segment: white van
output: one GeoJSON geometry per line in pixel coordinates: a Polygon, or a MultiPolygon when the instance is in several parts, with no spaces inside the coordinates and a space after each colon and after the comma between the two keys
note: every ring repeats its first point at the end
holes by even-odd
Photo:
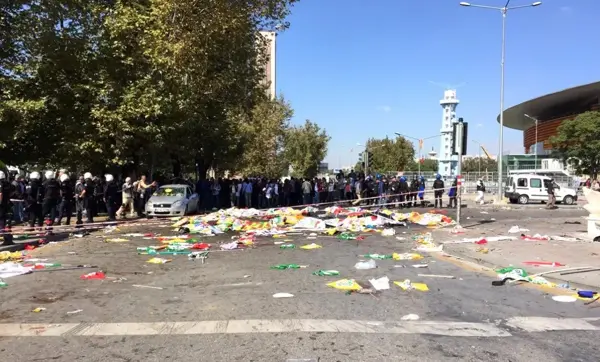
{"type": "MultiPolygon", "coordinates": [[[[508,177],[505,189],[505,197],[509,199],[511,203],[526,204],[531,201],[536,202],[545,202],[548,200],[547,185],[551,179],[550,177],[533,174],[515,174],[508,177]]],[[[577,201],[577,194],[576,190],[558,186],[555,191],[556,202],[571,205],[577,201]]]]}

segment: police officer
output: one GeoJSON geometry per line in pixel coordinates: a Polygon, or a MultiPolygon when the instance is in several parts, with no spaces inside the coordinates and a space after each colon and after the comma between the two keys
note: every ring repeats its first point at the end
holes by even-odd
{"type": "Polygon", "coordinates": [[[389,195],[390,193],[389,201],[390,203],[394,203],[395,207],[398,207],[399,195],[399,183],[396,177],[397,176],[393,176],[389,184],[389,195]]]}
{"type": "Polygon", "coordinates": [[[408,207],[417,206],[417,194],[420,188],[420,185],[416,175],[415,175],[412,180],[410,186],[410,192],[408,195],[408,204],[407,202],[408,207]]]}
{"type": "Polygon", "coordinates": [[[108,215],[108,221],[116,221],[116,213],[118,202],[117,200],[118,196],[118,189],[117,185],[114,181],[114,177],[110,174],[106,174],[105,177],[106,183],[103,190],[103,198],[107,209],[108,215]]]}
{"type": "Polygon", "coordinates": [[[26,189],[26,205],[28,216],[29,221],[29,225],[32,229],[36,223],[38,227],[41,227],[43,223],[42,202],[44,195],[44,191],[39,172],[33,171],[29,177],[30,181],[26,189]]]}
{"type": "Polygon", "coordinates": [[[96,188],[93,179],[92,174],[87,171],[84,175],[84,188],[81,196],[83,199],[85,207],[87,219],[87,223],[93,223],[94,212],[96,208],[95,202],[96,200],[94,192],[96,188]]]}
{"type": "Polygon", "coordinates": [[[399,197],[400,203],[400,207],[403,208],[407,207],[410,203],[411,195],[409,192],[410,190],[406,177],[402,176],[400,179],[398,187],[399,197]]]}
{"type": "Polygon", "coordinates": [[[83,198],[85,187],[85,181],[82,175],[78,180],[76,184],[74,193],[76,210],[76,225],[80,225],[83,224],[82,218],[83,216],[83,212],[85,209],[84,196],[83,198]]]}
{"type": "Polygon", "coordinates": [[[44,218],[47,218],[47,225],[52,226],[56,218],[56,214],[57,208],[59,204],[60,194],[60,185],[54,176],[56,176],[54,171],[47,171],[45,174],[46,179],[43,185],[44,191],[44,196],[42,204],[42,214],[44,218]]]}
{"type": "Polygon", "coordinates": [[[64,173],[59,176],[61,200],[59,208],[59,214],[57,223],[60,225],[62,220],[62,218],[66,216],[66,225],[70,225],[70,222],[72,211],[73,194],[74,194],[73,188],[68,174],[64,173]]]}
{"type": "Polygon", "coordinates": [[[435,208],[440,208],[443,206],[442,201],[442,196],[444,192],[444,182],[441,178],[441,174],[437,174],[435,180],[433,184],[434,193],[435,201],[435,208]]]}
{"type": "Polygon", "coordinates": [[[0,232],[8,232],[2,235],[3,237],[3,246],[12,245],[14,244],[12,234],[8,233],[10,230],[10,225],[11,217],[9,216],[11,208],[12,208],[11,204],[10,199],[14,192],[12,185],[7,179],[6,173],[0,169],[0,232]]]}

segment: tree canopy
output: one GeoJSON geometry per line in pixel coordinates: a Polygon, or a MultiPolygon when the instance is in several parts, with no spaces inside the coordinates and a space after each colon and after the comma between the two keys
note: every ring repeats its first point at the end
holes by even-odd
{"type": "Polygon", "coordinates": [[[564,162],[573,165],[579,174],[587,174],[596,178],[600,170],[600,111],[590,111],[578,115],[573,119],[563,121],[557,130],[557,134],[550,139],[554,155],[559,158],[564,162]]]}
{"type": "Polygon", "coordinates": [[[421,172],[437,172],[438,170],[438,161],[434,159],[424,159],[417,161],[413,160],[407,165],[405,171],[411,171],[415,172],[419,170],[421,170],[421,172]]]}
{"type": "Polygon", "coordinates": [[[290,166],[294,175],[314,178],[317,175],[319,164],[326,156],[328,143],[330,139],[325,130],[321,129],[316,123],[306,120],[304,125],[292,127],[286,131],[285,137],[284,158],[290,166]]]}
{"type": "MultiPolygon", "coordinates": [[[[378,139],[372,138],[367,141],[365,149],[369,151],[372,155],[369,165],[369,173],[380,173],[400,171],[406,170],[407,166],[410,166],[414,159],[415,152],[412,143],[400,136],[393,139],[387,137],[383,139],[378,139]]],[[[360,162],[356,165],[355,169],[359,170],[363,170],[362,162],[360,162]]]]}
{"type": "Polygon", "coordinates": [[[496,160],[485,157],[473,157],[471,158],[463,158],[462,167],[461,173],[476,172],[497,172],[498,165],[496,160]]]}
{"type": "Polygon", "coordinates": [[[249,162],[248,157],[258,148],[264,149],[260,156],[272,160],[282,154],[292,108],[282,100],[270,101],[266,95],[262,72],[267,61],[266,42],[258,30],[283,30],[289,25],[285,20],[296,0],[250,0],[241,2],[225,0],[78,0],[45,2],[25,1],[3,2],[0,7],[0,158],[12,165],[36,165],[40,167],[68,167],[72,169],[100,172],[110,168],[131,169],[170,168],[176,177],[184,170],[198,170],[202,177],[208,168],[249,172],[251,167],[258,167],[254,172],[274,175],[286,166],[258,160],[249,162]]]}

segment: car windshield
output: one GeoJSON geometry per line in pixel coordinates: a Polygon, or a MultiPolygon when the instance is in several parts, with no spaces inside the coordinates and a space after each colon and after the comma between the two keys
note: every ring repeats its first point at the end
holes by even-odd
{"type": "Polygon", "coordinates": [[[185,187],[175,187],[163,186],[165,187],[161,187],[152,195],[155,196],[164,196],[183,197],[185,194],[185,187]]]}

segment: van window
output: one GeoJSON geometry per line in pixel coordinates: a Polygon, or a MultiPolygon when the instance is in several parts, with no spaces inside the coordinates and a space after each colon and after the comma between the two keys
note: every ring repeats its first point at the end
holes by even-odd
{"type": "Polygon", "coordinates": [[[533,178],[530,180],[530,184],[531,188],[542,188],[542,184],[541,179],[533,178]]]}
{"type": "Polygon", "coordinates": [[[518,187],[528,187],[528,183],[526,178],[519,178],[517,184],[518,187]]]}

